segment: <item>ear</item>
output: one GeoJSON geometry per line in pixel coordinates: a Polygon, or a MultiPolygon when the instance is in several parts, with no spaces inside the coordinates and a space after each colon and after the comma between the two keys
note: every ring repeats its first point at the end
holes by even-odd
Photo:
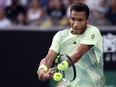
{"type": "Polygon", "coordinates": [[[90,21],[90,18],[87,19],[87,25],[90,21]]]}

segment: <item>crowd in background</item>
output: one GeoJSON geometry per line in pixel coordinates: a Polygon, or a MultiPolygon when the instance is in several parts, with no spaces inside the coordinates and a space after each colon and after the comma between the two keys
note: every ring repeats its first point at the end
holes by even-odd
{"type": "Polygon", "coordinates": [[[104,25],[116,25],[116,0],[0,0],[0,27],[7,27],[13,25],[19,25],[24,26],[22,25],[37,26],[49,26],[47,27],[52,26],[59,26],[57,25],[64,26],[69,26],[68,17],[70,14],[70,8],[71,4],[78,2],[86,3],[89,6],[90,10],[90,23],[93,24],[101,26],[104,25]]]}

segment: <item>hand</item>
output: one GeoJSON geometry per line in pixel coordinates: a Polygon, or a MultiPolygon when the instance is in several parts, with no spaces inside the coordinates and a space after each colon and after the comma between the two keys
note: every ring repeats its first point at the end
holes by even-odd
{"type": "Polygon", "coordinates": [[[53,77],[53,70],[55,70],[51,68],[47,71],[43,70],[45,69],[40,69],[38,72],[38,79],[42,81],[45,81],[53,77]]]}
{"type": "Polygon", "coordinates": [[[50,68],[47,72],[45,76],[47,77],[45,78],[51,79],[49,78],[53,78],[54,70],[54,68],[50,68]]]}
{"type": "Polygon", "coordinates": [[[46,77],[46,73],[48,72],[43,69],[39,69],[38,73],[37,71],[38,77],[38,79],[42,81],[46,81],[47,80],[46,77]]]}

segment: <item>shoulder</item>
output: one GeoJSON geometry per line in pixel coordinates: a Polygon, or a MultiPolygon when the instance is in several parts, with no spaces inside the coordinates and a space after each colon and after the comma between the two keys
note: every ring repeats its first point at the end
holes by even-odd
{"type": "Polygon", "coordinates": [[[68,28],[63,30],[58,31],[59,33],[64,34],[68,34],[72,31],[70,30],[72,29],[68,28]]]}
{"type": "Polygon", "coordinates": [[[65,29],[57,31],[55,35],[56,36],[62,37],[66,37],[70,34],[71,30],[70,27],[69,29],[65,29]]]}
{"type": "Polygon", "coordinates": [[[58,31],[59,35],[63,37],[67,37],[70,33],[71,31],[70,27],[69,29],[66,29],[58,31]]]}
{"type": "Polygon", "coordinates": [[[91,25],[87,25],[87,28],[83,35],[85,38],[91,38],[96,37],[96,39],[103,37],[102,36],[100,30],[95,26],[91,25]]]}
{"type": "Polygon", "coordinates": [[[87,29],[86,29],[85,33],[100,33],[100,29],[98,27],[91,25],[87,25],[87,29]]]}

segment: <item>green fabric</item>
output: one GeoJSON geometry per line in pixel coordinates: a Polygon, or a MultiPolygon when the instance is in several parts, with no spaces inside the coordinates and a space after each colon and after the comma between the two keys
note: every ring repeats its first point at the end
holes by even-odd
{"type": "Polygon", "coordinates": [[[87,25],[87,28],[83,34],[77,35],[72,34],[71,32],[72,28],[63,30],[57,32],[53,38],[52,43],[50,49],[51,49],[58,53],[64,54],[68,54],[70,56],[73,54],[76,48],[79,44],[92,45],[94,46],[87,52],[83,55],[77,63],[75,63],[77,73],[77,77],[76,78],[73,82],[69,83],[66,84],[71,85],[71,87],[103,87],[104,83],[103,66],[103,54],[102,41],[102,37],[98,28],[94,26],[90,25],[87,25]]]}

